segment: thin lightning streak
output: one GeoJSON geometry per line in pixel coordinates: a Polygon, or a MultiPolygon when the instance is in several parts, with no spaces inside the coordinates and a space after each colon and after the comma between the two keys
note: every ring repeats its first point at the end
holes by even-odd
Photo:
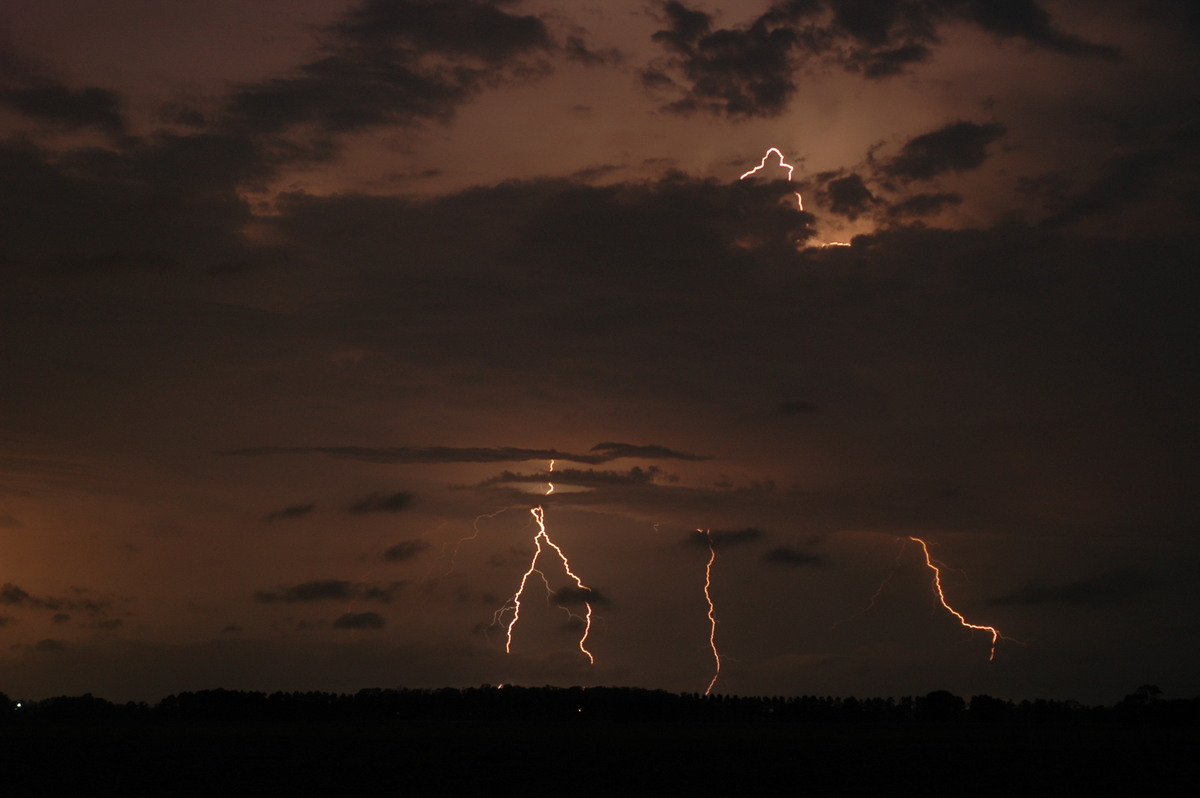
{"type": "MultiPolygon", "coordinates": [[[[739,180],[743,180],[765,168],[768,160],[772,153],[778,156],[780,167],[787,169],[788,175],[788,182],[792,181],[795,166],[787,163],[782,152],[777,148],[771,147],[765,153],[759,165],[744,173],[740,176],[739,180]]],[[[794,192],[798,202],[798,210],[804,211],[802,196],[800,192],[794,192]]]]}
{"type": "Polygon", "coordinates": [[[461,547],[465,542],[477,539],[480,533],[479,522],[483,519],[493,519],[506,512],[515,508],[511,506],[496,511],[489,514],[481,514],[474,519],[472,524],[473,530],[472,534],[459,539],[454,546],[449,559],[449,568],[442,574],[440,578],[444,578],[450,575],[455,570],[457,557],[461,547]]]}
{"type": "Polygon", "coordinates": [[[850,616],[836,622],[832,628],[836,628],[842,624],[847,622],[867,613],[876,607],[876,603],[885,588],[895,576],[900,566],[900,562],[907,542],[900,538],[900,547],[897,553],[891,568],[872,595],[867,605],[857,612],[850,616]]]}
{"type": "Polygon", "coordinates": [[[922,547],[926,566],[934,572],[934,584],[938,598],[943,607],[958,619],[961,625],[966,628],[987,631],[991,633],[992,639],[989,661],[994,660],[997,641],[1002,637],[998,629],[992,626],[972,624],[966,620],[964,616],[948,604],[944,594],[940,576],[941,574],[939,566],[931,558],[927,543],[919,538],[910,536],[909,540],[915,541],[922,547]]]}
{"type": "Polygon", "coordinates": [[[708,618],[710,622],[710,647],[712,651],[715,665],[714,674],[703,695],[709,696],[719,677],[721,666],[721,659],[715,641],[716,627],[715,606],[710,593],[712,568],[716,558],[716,554],[712,539],[711,530],[696,530],[701,531],[706,535],[710,557],[706,565],[704,593],[708,606],[708,618]]]}

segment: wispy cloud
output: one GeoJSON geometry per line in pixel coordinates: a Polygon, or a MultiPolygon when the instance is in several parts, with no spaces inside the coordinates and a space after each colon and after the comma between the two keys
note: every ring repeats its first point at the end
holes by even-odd
{"type": "Polygon", "coordinates": [[[334,600],[341,601],[348,601],[357,599],[378,601],[384,603],[392,601],[401,588],[405,585],[405,581],[397,581],[382,586],[334,579],[312,581],[290,586],[255,592],[254,597],[256,601],[267,604],[280,603],[304,603],[334,600]]]}
{"type": "Polygon", "coordinates": [[[1057,605],[1096,605],[1119,601],[1145,593],[1155,588],[1155,579],[1135,566],[1105,572],[1101,574],[1057,585],[1033,582],[1013,593],[992,600],[992,605],[1003,606],[1011,605],[1028,606],[1057,605]]]}
{"type": "Polygon", "coordinates": [[[302,518],[312,513],[316,507],[316,503],[289,506],[267,514],[264,519],[269,522],[302,518]]]}
{"type": "Polygon", "coordinates": [[[352,515],[361,515],[384,512],[390,513],[399,512],[407,509],[411,506],[413,498],[409,492],[400,491],[392,493],[374,492],[355,501],[347,508],[352,515]]]}
{"type": "Polygon", "coordinates": [[[535,460],[552,460],[589,464],[599,464],[622,458],[704,460],[704,456],[681,452],[660,445],[639,445],[619,443],[602,443],[594,447],[587,453],[574,453],[557,450],[513,447],[445,447],[441,446],[419,447],[405,446],[383,447],[335,446],[262,446],[218,451],[221,455],[252,456],[316,454],[376,463],[405,464],[480,463],[519,462],[535,460]]]}

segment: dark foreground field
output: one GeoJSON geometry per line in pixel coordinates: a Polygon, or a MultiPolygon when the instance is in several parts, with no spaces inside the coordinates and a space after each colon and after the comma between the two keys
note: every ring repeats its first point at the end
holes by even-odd
{"type": "Polygon", "coordinates": [[[650,706],[635,712],[628,703],[579,700],[583,693],[553,690],[550,704],[541,690],[508,701],[501,707],[447,702],[441,718],[434,700],[404,714],[387,702],[368,711],[333,710],[330,704],[270,713],[263,704],[209,702],[163,710],[164,705],[87,710],[86,701],[65,710],[11,715],[0,726],[0,780],[7,795],[367,795],[562,795],[566,796],[695,795],[947,795],[964,796],[1077,795],[1130,790],[1139,795],[1164,794],[1192,771],[1200,743],[1200,729],[1192,718],[1162,713],[1072,710],[1039,712],[997,703],[986,716],[949,701],[938,707],[881,705],[873,712],[857,703],[844,713],[841,702],[808,713],[761,705],[753,713],[712,704],[650,706]]]}

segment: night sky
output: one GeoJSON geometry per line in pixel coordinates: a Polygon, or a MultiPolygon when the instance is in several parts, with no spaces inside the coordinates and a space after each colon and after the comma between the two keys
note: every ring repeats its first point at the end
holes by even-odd
{"type": "Polygon", "coordinates": [[[717,693],[899,696],[932,691],[1109,703],[1149,682],[1170,698],[1200,695],[1198,259],[1200,232],[1200,15],[1187,0],[791,0],[739,3],[350,0],[7,0],[0,17],[0,690],[17,698],[80,693],[137,701],[200,688],[353,691],[365,686],[623,685],[703,692],[714,672],[704,588],[710,538],[717,644],[723,659],[717,693]],[[503,610],[534,555],[535,506],[589,592],[577,589],[549,551],[530,579],[508,654],[503,610]],[[988,632],[967,630],[941,605],[913,535],[927,541],[949,602],[971,622],[1001,630],[993,662],[988,632]],[[590,664],[578,646],[586,600],[594,609],[590,664]]]}

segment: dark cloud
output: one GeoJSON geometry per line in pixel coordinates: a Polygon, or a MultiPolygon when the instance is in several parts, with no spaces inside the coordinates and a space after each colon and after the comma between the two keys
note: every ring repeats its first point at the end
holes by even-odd
{"type": "Polygon", "coordinates": [[[829,36],[840,45],[834,52],[834,59],[840,61],[847,70],[860,73],[871,80],[902,74],[911,65],[928,60],[932,53],[927,45],[939,42],[936,31],[939,15],[935,5],[892,0],[840,0],[829,4],[832,14],[829,36]]]}
{"type": "Polygon", "coordinates": [[[27,592],[17,586],[10,583],[5,583],[0,589],[0,604],[15,606],[22,606],[30,603],[34,600],[27,592]]]}
{"type": "Polygon", "coordinates": [[[350,582],[345,580],[328,579],[312,581],[269,591],[257,591],[254,595],[255,600],[261,603],[302,603],[332,600],[347,601],[358,599],[379,601],[385,603],[391,601],[405,582],[394,582],[386,586],[381,586],[350,582]]]}
{"type": "Polygon", "coordinates": [[[561,48],[568,60],[579,62],[587,66],[601,66],[619,63],[622,59],[621,53],[613,48],[602,51],[596,51],[589,48],[583,38],[579,36],[568,36],[561,48]]]}
{"type": "Polygon", "coordinates": [[[371,462],[401,464],[474,463],[518,462],[532,460],[554,460],[592,464],[598,464],[621,458],[704,460],[703,456],[674,451],[665,447],[653,445],[642,446],[618,443],[605,443],[594,446],[589,454],[577,454],[551,449],[528,449],[512,447],[485,448],[481,447],[455,448],[451,447],[252,447],[217,452],[224,455],[254,456],[288,454],[321,454],[371,462]]]}
{"type": "Polygon", "coordinates": [[[305,602],[327,600],[348,600],[356,597],[358,585],[342,580],[317,580],[272,591],[259,591],[255,593],[255,600],[264,603],[289,602],[305,602]]]}
{"type": "Polygon", "coordinates": [[[1120,51],[1114,47],[1091,43],[1081,38],[1062,31],[1055,27],[1049,14],[1037,0],[1007,0],[1003,2],[992,2],[988,0],[970,0],[964,3],[954,3],[960,6],[963,18],[1002,38],[1020,38],[1036,46],[1068,55],[1097,57],[1114,61],[1119,59],[1120,51]]]}
{"type": "Polygon", "coordinates": [[[39,641],[32,647],[34,651],[46,653],[59,653],[67,650],[67,646],[61,641],[54,639],[47,638],[39,641]]]}
{"type": "Polygon", "coordinates": [[[362,586],[359,592],[360,597],[365,600],[371,600],[378,601],[382,603],[388,603],[392,601],[403,587],[408,583],[404,580],[399,580],[391,583],[385,586],[367,585],[362,586]]]}
{"type": "Polygon", "coordinates": [[[427,52],[450,53],[479,57],[490,62],[500,62],[532,49],[546,49],[551,43],[543,21],[535,17],[508,14],[495,6],[499,4],[470,0],[366,0],[331,27],[353,44],[391,48],[399,43],[427,52]]]}
{"type": "Polygon", "coordinates": [[[385,628],[386,620],[376,612],[365,612],[363,613],[347,613],[338,617],[333,624],[333,629],[366,630],[375,630],[385,628]]]}
{"type": "MultiPolygon", "coordinates": [[[[746,28],[712,30],[710,16],[669,1],[663,8],[668,27],[655,33],[652,37],[677,57],[673,63],[685,85],[683,97],[668,104],[666,109],[680,114],[698,111],[734,117],[772,116],[782,112],[794,91],[792,51],[798,40],[798,32],[779,19],[765,15],[746,28]]],[[[643,84],[649,86],[671,80],[662,71],[651,69],[642,73],[643,84]]]]}
{"type": "Polygon", "coordinates": [[[7,582],[0,589],[0,605],[53,611],[58,613],[73,612],[81,612],[93,617],[101,616],[111,608],[111,601],[88,598],[83,594],[87,591],[77,588],[72,588],[74,595],[55,597],[40,597],[32,595],[20,587],[7,582]]]}
{"type": "Polygon", "coordinates": [[[987,157],[987,146],[1005,134],[1005,126],[995,123],[979,124],[966,121],[956,121],[932,132],[915,137],[906,143],[899,154],[884,166],[882,171],[887,175],[904,180],[927,180],[942,173],[968,171],[979,167],[987,157]]]}
{"type": "Polygon", "coordinates": [[[517,66],[525,56],[550,51],[552,44],[544,24],[536,17],[510,14],[489,3],[458,0],[439,2],[409,2],[405,0],[367,0],[326,30],[328,42],[317,58],[301,66],[295,74],[241,87],[230,99],[229,111],[234,128],[257,134],[278,132],[299,125],[309,125],[328,135],[386,124],[409,125],[425,120],[447,120],[457,107],[483,89],[504,79],[504,68],[517,66]]]}
{"type": "Polygon", "coordinates": [[[392,562],[399,562],[413,559],[426,550],[430,548],[430,544],[422,540],[417,539],[403,540],[386,549],[383,554],[383,558],[387,561],[392,562]]]}
{"type": "Polygon", "coordinates": [[[748,527],[743,529],[731,530],[712,530],[708,531],[698,530],[689,534],[686,539],[690,545],[707,548],[711,542],[714,549],[722,549],[756,542],[764,537],[764,533],[758,528],[748,527]]]}
{"type": "Polygon", "coordinates": [[[110,619],[101,620],[89,623],[81,624],[81,628],[88,629],[93,629],[105,631],[114,631],[123,627],[125,622],[118,618],[108,618],[110,619]]]}
{"type": "Polygon", "coordinates": [[[871,209],[878,201],[866,185],[861,176],[854,173],[846,176],[832,179],[825,183],[820,193],[823,200],[832,212],[845,216],[852,220],[871,209]]]}
{"type": "Polygon", "coordinates": [[[581,588],[571,585],[567,585],[554,592],[553,601],[557,604],[564,607],[579,606],[589,603],[595,606],[610,606],[611,602],[605,595],[598,591],[590,588],[581,588]]]}
{"type": "Polygon", "coordinates": [[[1062,227],[1090,217],[1114,215],[1117,210],[1127,208],[1148,196],[1161,195],[1163,183],[1169,180],[1184,165],[1194,161],[1200,152],[1200,123],[1191,123],[1161,140],[1113,156],[1104,163],[1098,177],[1080,191],[1069,194],[1055,174],[1025,182],[1025,186],[1031,191],[1048,194],[1052,204],[1058,209],[1042,223],[1048,227],[1062,227]]]}
{"type": "Polygon", "coordinates": [[[263,446],[221,451],[218,454],[248,456],[291,454],[321,454],[370,462],[400,464],[475,463],[506,462],[555,459],[576,462],[602,462],[601,458],[584,455],[575,455],[551,449],[522,449],[510,447],[484,448],[427,447],[287,447],[263,446]]]}
{"type": "MultiPolygon", "coordinates": [[[[255,259],[247,256],[243,227],[253,219],[243,189],[260,188],[289,164],[331,160],[340,150],[342,133],[383,125],[410,125],[449,118],[458,107],[482,91],[519,75],[522,79],[545,71],[544,57],[555,49],[540,19],[508,12],[486,2],[383,2],[368,0],[322,31],[322,51],[290,73],[239,86],[208,115],[175,103],[163,107],[164,122],[188,129],[184,135],[162,130],[139,136],[125,134],[117,95],[102,88],[67,89],[0,52],[0,104],[45,123],[70,129],[89,125],[116,135],[111,148],[40,149],[36,136],[0,144],[0,263],[6,270],[19,264],[40,274],[49,269],[70,274],[179,270],[195,264],[211,274],[240,274],[252,270],[255,259]],[[70,236],[47,235],[69,223],[70,236]]],[[[578,58],[588,54],[577,44],[571,52],[578,58]]]]}
{"type": "Polygon", "coordinates": [[[413,497],[411,493],[401,491],[393,493],[374,492],[355,501],[348,509],[351,514],[360,515],[383,512],[399,512],[407,509],[411,506],[413,497]]]}
{"type": "Polygon", "coordinates": [[[929,60],[932,54],[931,50],[923,44],[912,43],[891,49],[856,51],[847,61],[847,68],[861,72],[866,78],[877,79],[903,74],[910,66],[929,60]]]}
{"type": "Polygon", "coordinates": [[[124,123],[120,113],[119,97],[111,91],[95,87],[73,90],[56,84],[35,87],[0,89],[0,104],[44,122],[71,130],[87,127],[95,127],[111,134],[121,134],[124,130],[124,123]]]}
{"type": "Polygon", "coordinates": [[[606,486],[626,486],[651,484],[661,472],[657,467],[651,466],[645,469],[634,467],[626,472],[571,469],[557,469],[552,472],[521,473],[506,471],[481,483],[482,486],[510,483],[552,483],[558,485],[568,485],[585,487],[606,486]]]}
{"type": "Polygon", "coordinates": [[[218,263],[246,246],[237,229],[251,220],[249,209],[234,191],[234,186],[266,176],[274,169],[253,144],[242,139],[206,134],[183,136],[159,133],[116,149],[83,149],[57,154],[43,151],[29,141],[0,142],[0,208],[4,208],[0,254],[7,256],[3,268],[79,276],[92,273],[163,273],[190,265],[218,263]],[[69,224],[71,235],[53,235],[69,224]]]}
{"type": "Polygon", "coordinates": [[[702,112],[735,118],[768,117],[781,113],[798,88],[796,81],[809,63],[832,63],[870,79],[881,79],[904,73],[911,66],[930,60],[946,26],[966,21],[1002,39],[1015,39],[1063,54],[1116,59],[1116,48],[1093,44],[1058,29],[1037,0],[996,3],[978,0],[780,0],[744,27],[717,28],[711,15],[672,0],[661,5],[664,27],[651,36],[667,52],[667,58],[646,67],[639,73],[643,86],[654,92],[670,92],[680,96],[663,107],[674,113],[702,112]]]}
{"type": "Polygon", "coordinates": [[[1119,601],[1146,593],[1156,586],[1155,579],[1135,566],[1110,571],[1094,576],[1059,585],[1053,585],[1031,582],[1017,592],[994,599],[991,604],[999,606],[1023,606],[1060,605],[1072,606],[1105,604],[1119,601]]]}
{"type": "Polygon", "coordinates": [[[791,547],[782,546],[773,548],[764,554],[762,562],[778,565],[799,567],[803,566],[814,567],[824,567],[827,563],[826,558],[822,555],[791,547]]]}
{"type": "Polygon", "coordinates": [[[681,452],[657,445],[639,445],[611,442],[606,442],[594,445],[590,451],[601,454],[607,460],[622,458],[673,459],[699,461],[709,459],[704,456],[681,452]]]}
{"type": "Polygon", "coordinates": [[[316,507],[315,503],[288,506],[280,510],[269,513],[264,517],[268,522],[301,518],[306,516],[313,512],[316,507]]]}
{"type": "Polygon", "coordinates": [[[963,198],[957,193],[926,193],[913,196],[893,204],[889,207],[887,212],[890,217],[897,218],[924,217],[934,215],[938,213],[948,206],[961,204],[963,198]]]}
{"type": "Polygon", "coordinates": [[[41,74],[37,68],[4,49],[4,43],[0,41],[0,105],[54,127],[70,130],[92,127],[113,135],[122,134],[125,127],[120,111],[120,98],[113,91],[93,86],[73,89],[48,76],[41,74]]]}

